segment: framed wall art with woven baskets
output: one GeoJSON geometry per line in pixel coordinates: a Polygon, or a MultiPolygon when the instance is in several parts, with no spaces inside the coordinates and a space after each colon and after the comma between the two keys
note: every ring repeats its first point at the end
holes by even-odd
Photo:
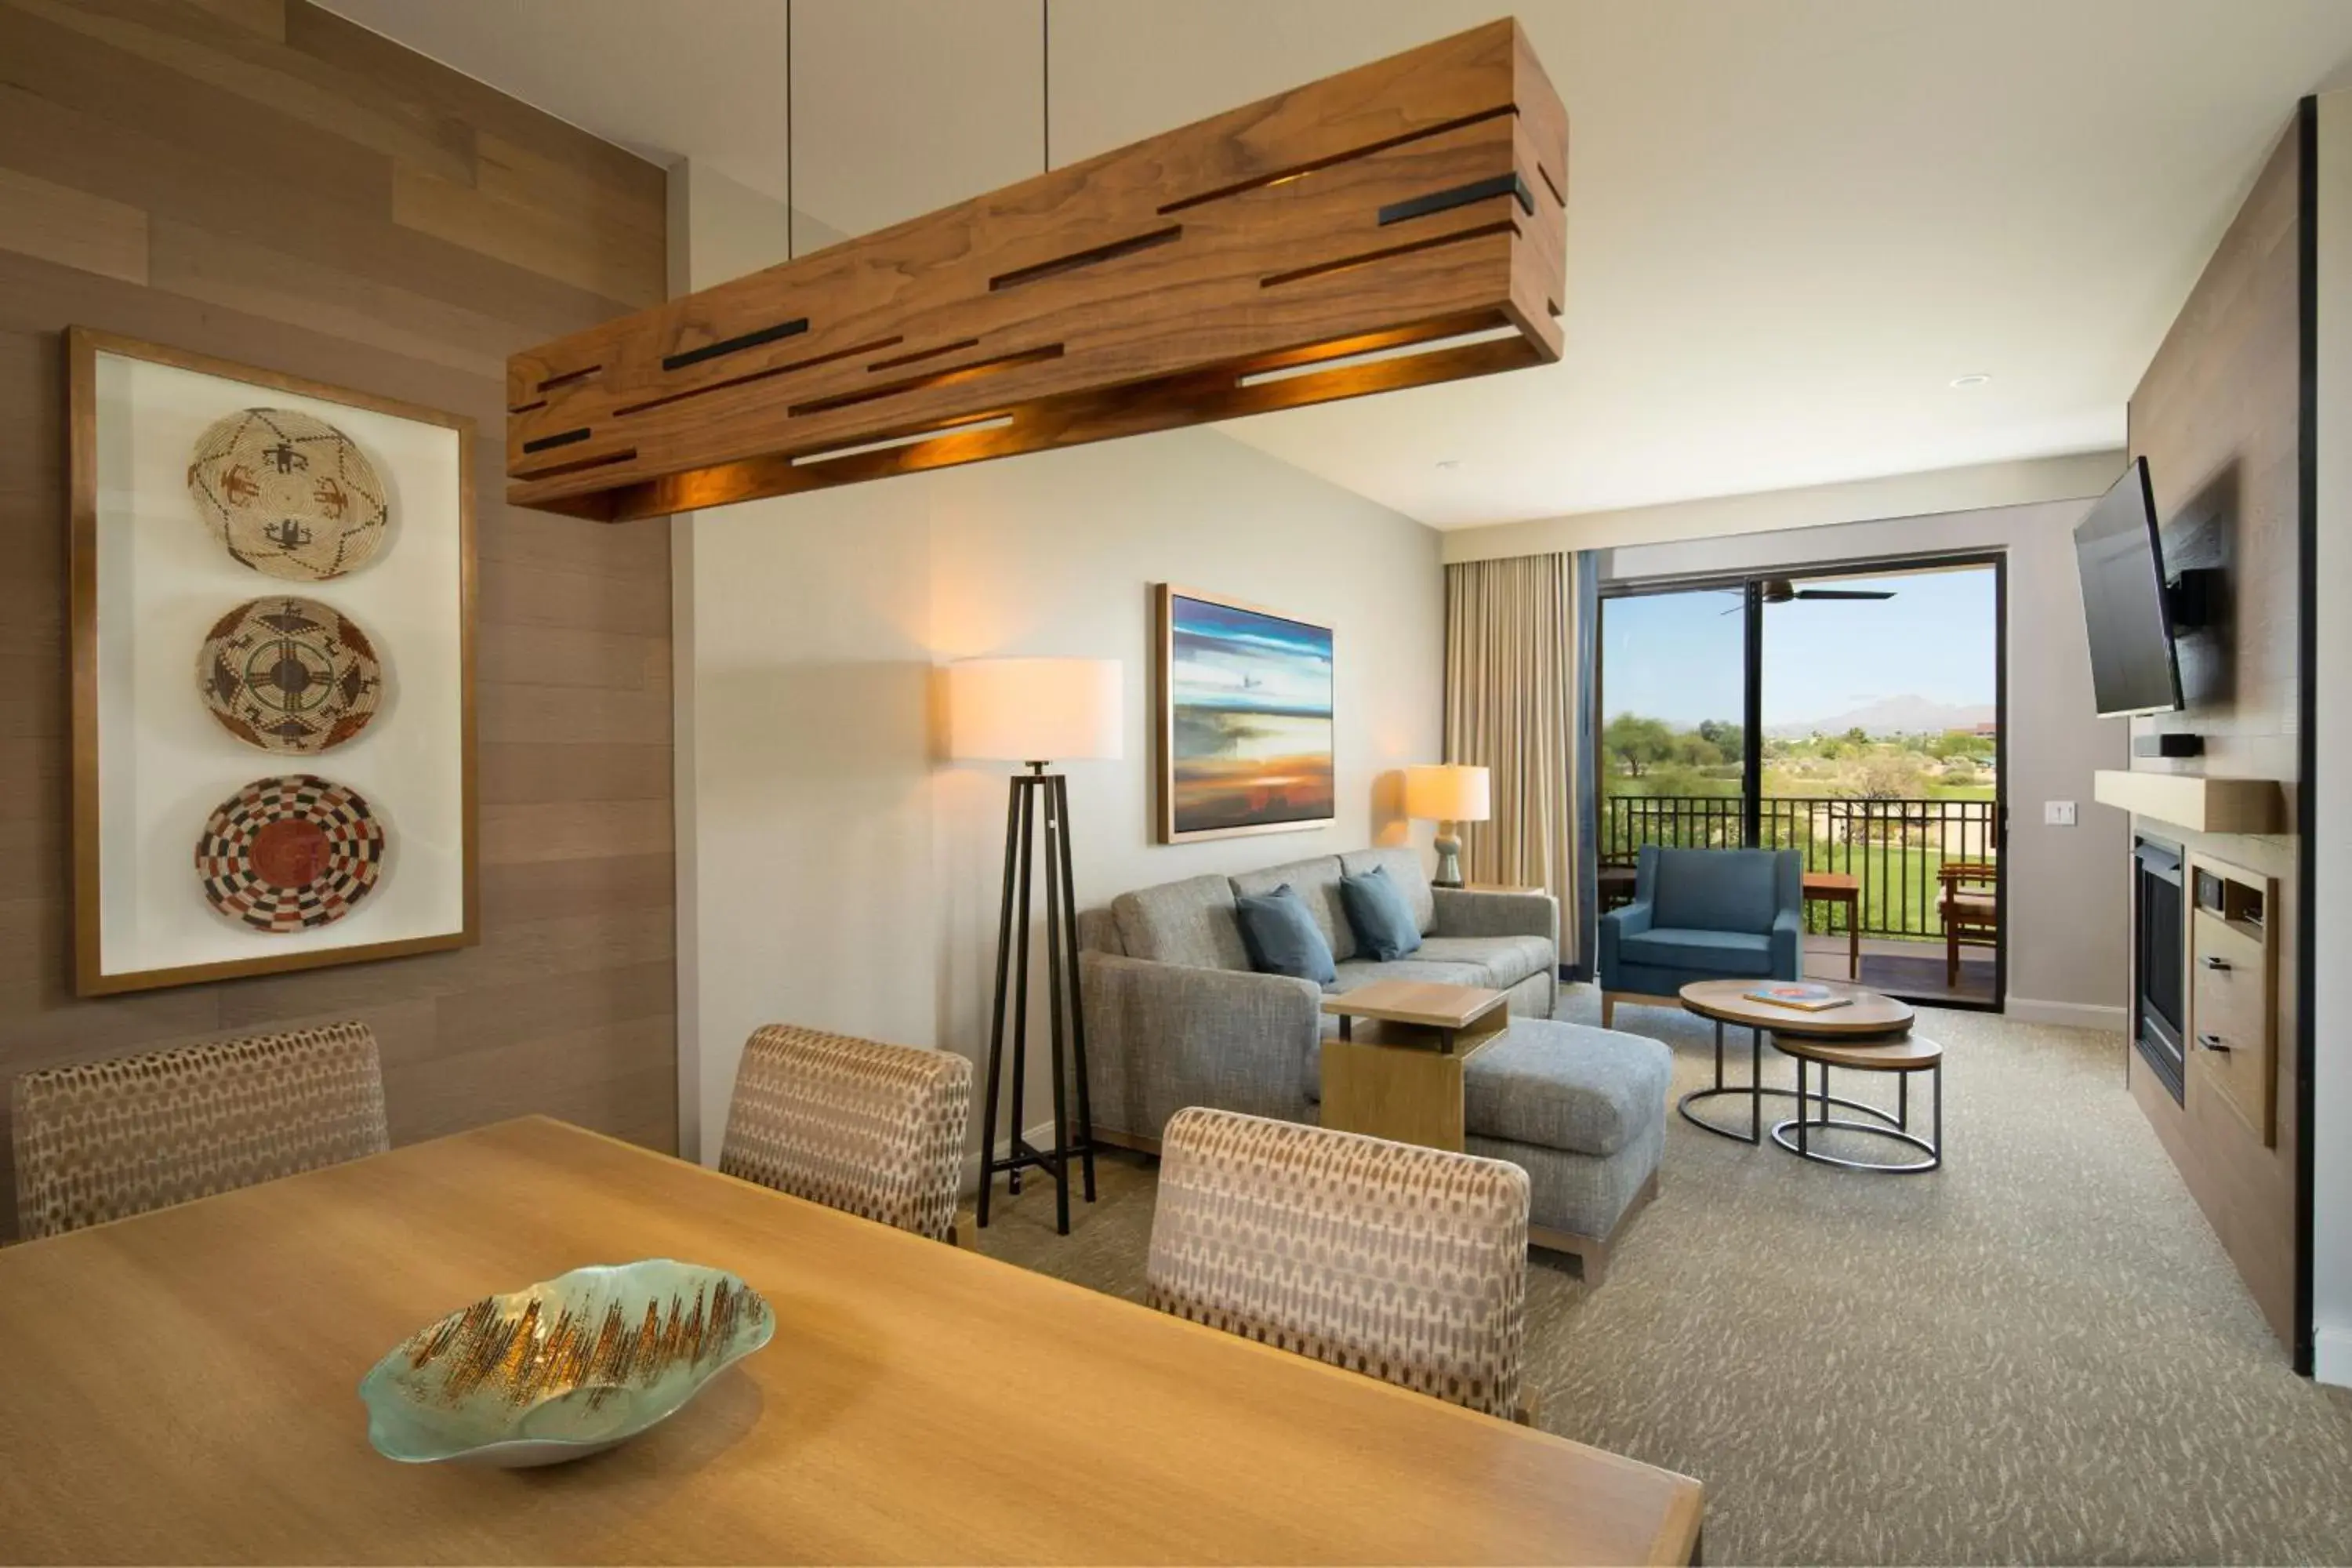
{"type": "Polygon", "coordinates": [[[68,330],[74,939],[76,990],[87,996],[383,958],[465,945],[477,939],[472,467],[476,426],[467,417],[87,329],[68,330]]]}

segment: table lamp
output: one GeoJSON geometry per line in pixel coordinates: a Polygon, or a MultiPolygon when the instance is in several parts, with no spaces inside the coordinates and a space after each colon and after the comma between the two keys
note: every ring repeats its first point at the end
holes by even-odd
{"type": "Polygon", "coordinates": [[[1458,888],[1464,885],[1459,859],[1460,842],[1451,830],[1462,823],[1488,821],[1491,812],[1489,770],[1485,767],[1456,764],[1423,764],[1406,767],[1404,795],[1406,816],[1415,819],[1433,820],[1440,825],[1434,847],[1439,858],[1433,886],[1458,888]]]}
{"type": "Polygon", "coordinates": [[[1118,660],[1058,658],[1003,658],[963,660],[947,666],[948,752],[954,761],[1014,761],[1030,770],[1011,778],[992,1032],[984,1102],[983,1167],[975,1218],[985,1228],[995,1174],[1008,1175],[1008,1191],[1018,1194],[1022,1170],[1034,1166],[1052,1174],[1057,1186],[1057,1231],[1068,1234],[1068,1163],[1074,1156],[1082,1163],[1085,1201],[1095,1200],[1095,1171],[1081,1000],[1066,777],[1046,770],[1053,761],[1117,760],[1123,755],[1123,681],[1118,660]],[[1042,812],[1055,1140],[1050,1150],[1034,1149],[1023,1136],[1034,852],[1042,812]],[[1009,1010],[1012,1037],[1008,1153],[998,1157],[995,1139],[1009,1010]],[[1077,1115],[1074,1131],[1065,1096],[1074,1068],[1077,1115]]]}

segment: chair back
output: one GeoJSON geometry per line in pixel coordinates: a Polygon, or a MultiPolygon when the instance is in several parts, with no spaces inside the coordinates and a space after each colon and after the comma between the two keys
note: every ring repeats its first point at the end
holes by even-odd
{"type": "Polygon", "coordinates": [[[1164,1311],[1507,1418],[1519,1408],[1529,1184],[1525,1171],[1507,1163],[1196,1106],[1181,1110],[1166,1124],[1147,1269],[1147,1304],[1164,1311]]]}
{"type": "Polygon", "coordinates": [[[1679,848],[1651,845],[1641,847],[1637,873],[1637,898],[1651,902],[1653,927],[1769,933],[1782,909],[1801,909],[1803,867],[1801,851],[1759,848],[1679,848]]]}
{"type": "Polygon", "coordinates": [[[301,1031],[263,1035],[27,1073],[14,1083],[12,1120],[20,1233],[31,1240],[385,1151],[389,1144],[378,1047],[368,1026],[354,1020],[301,1031]]]}
{"type": "Polygon", "coordinates": [[[956,1053],[891,1045],[784,1025],[770,1025],[752,1034],[744,1049],[736,1077],[719,1168],[724,1173],[837,1209],[944,1241],[953,1227],[974,1074],[971,1062],[956,1053]]]}

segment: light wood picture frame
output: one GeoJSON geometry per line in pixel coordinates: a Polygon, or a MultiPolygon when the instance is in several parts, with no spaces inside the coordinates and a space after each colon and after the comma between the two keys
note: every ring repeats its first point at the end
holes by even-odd
{"type": "Polygon", "coordinates": [[[1307,831],[1330,826],[1337,817],[1336,637],[1332,627],[1272,607],[1168,584],[1155,584],[1154,684],[1158,840],[1167,844],[1262,834],[1307,831]]]}
{"type": "Polygon", "coordinates": [[[456,949],[478,942],[474,420],[464,416],[89,328],[67,329],[74,987],[87,997],[456,949]],[[311,583],[267,574],[210,533],[188,487],[192,446],[215,419],[256,407],[289,409],[326,422],[364,457],[385,493],[383,540],[363,567],[311,583]],[[387,695],[362,730],[311,755],[247,745],[207,710],[197,676],[205,630],[237,606],[243,601],[293,595],[326,604],[365,626],[387,695]],[[341,917],[281,931],[250,929],[215,909],[197,858],[213,808],[263,778],[303,773],[327,778],[363,798],[385,837],[373,882],[341,917]]]}

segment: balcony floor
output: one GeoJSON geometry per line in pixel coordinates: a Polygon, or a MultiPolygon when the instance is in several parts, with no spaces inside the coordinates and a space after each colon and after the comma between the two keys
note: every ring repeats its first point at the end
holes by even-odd
{"type": "Polygon", "coordinates": [[[1865,986],[1918,1002],[1990,1005],[1994,999],[1994,964],[1990,947],[1963,946],[1958,986],[1947,987],[1946,947],[1940,939],[1895,939],[1865,937],[1862,942],[1859,976],[1849,974],[1849,939],[1842,933],[1811,933],[1806,937],[1804,975],[1815,980],[1854,980],[1865,986]]]}

